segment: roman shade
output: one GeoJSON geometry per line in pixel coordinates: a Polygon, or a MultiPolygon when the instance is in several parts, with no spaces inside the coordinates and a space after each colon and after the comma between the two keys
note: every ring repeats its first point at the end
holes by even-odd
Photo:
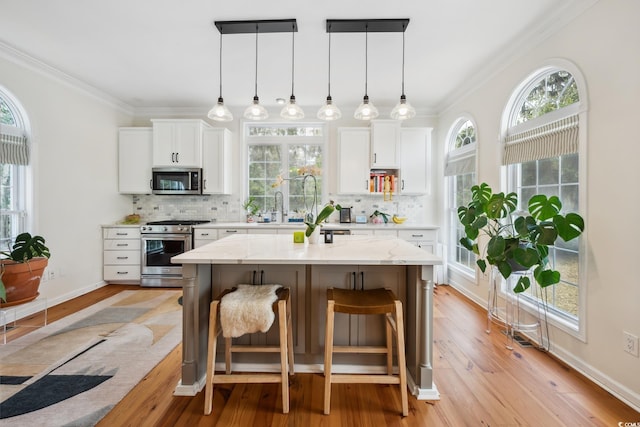
{"type": "Polygon", "coordinates": [[[476,172],[476,143],[472,143],[461,148],[454,150],[447,154],[445,163],[444,174],[446,176],[453,176],[476,172]]]}
{"type": "Polygon", "coordinates": [[[23,130],[17,127],[9,125],[0,125],[0,163],[20,165],[28,165],[30,156],[28,140],[23,130]]]}
{"type": "Polygon", "coordinates": [[[504,142],[504,146],[503,165],[521,163],[564,155],[578,152],[578,139],[579,119],[577,114],[576,114],[518,133],[508,134],[504,142]]]}

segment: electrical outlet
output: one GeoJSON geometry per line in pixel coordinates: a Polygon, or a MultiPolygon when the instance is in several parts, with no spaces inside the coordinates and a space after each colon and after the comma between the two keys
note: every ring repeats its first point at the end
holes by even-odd
{"type": "Polygon", "coordinates": [[[628,332],[623,331],[623,347],[624,351],[636,357],[639,357],[638,337],[628,332]]]}
{"type": "Polygon", "coordinates": [[[54,280],[56,277],[56,272],[55,274],[54,270],[50,270],[48,274],[49,276],[49,280],[54,280]]]}

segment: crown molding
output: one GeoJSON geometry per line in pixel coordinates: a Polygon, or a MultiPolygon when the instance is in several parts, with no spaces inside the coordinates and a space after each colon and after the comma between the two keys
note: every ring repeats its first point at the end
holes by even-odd
{"type": "Polygon", "coordinates": [[[0,57],[44,76],[75,90],[77,90],[100,102],[116,109],[126,114],[130,115],[134,115],[134,108],[118,99],[113,97],[91,85],[56,68],[47,64],[40,60],[29,55],[0,40],[0,57]]]}
{"type": "Polygon", "coordinates": [[[465,80],[466,82],[444,97],[445,101],[435,108],[441,114],[447,112],[458,101],[481,87],[498,74],[516,61],[524,56],[532,49],[562,29],[580,15],[593,6],[600,0],[574,0],[556,9],[546,20],[530,27],[519,36],[510,41],[509,45],[505,48],[484,66],[476,70],[465,80]]]}

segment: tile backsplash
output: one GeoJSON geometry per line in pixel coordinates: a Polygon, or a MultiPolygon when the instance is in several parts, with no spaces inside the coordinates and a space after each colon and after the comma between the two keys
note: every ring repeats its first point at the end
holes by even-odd
{"type": "MultiPolygon", "coordinates": [[[[245,211],[242,207],[243,199],[232,195],[198,196],[170,196],[148,195],[132,195],[133,212],[139,214],[143,222],[171,219],[204,219],[216,222],[231,222],[246,221],[245,211]]],[[[400,195],[394,196],[394,201],[384,201],[381,196],[357,196],[329,195],[329,199],[340,205],[352,208],[352,220],[355,221],[355,215],[365,215],[370,222],[369,216],[376,210],[390,214],[409,217],[408,222],[415,223],[423,223],[426,219],[426,210],[427,196],[410,196],[400,195]]],[[[330,218],[330,222],[339,222],[338,214],[333,214],[330,218]]]]}

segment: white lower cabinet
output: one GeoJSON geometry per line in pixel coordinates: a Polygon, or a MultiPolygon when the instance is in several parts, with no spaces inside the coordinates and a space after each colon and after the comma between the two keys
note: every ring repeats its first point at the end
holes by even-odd
{"type": "Polygon", "coordinates": [[[141,271],[141,240],[139,227],[103,227],[103,281],[110,283],[120,283],[139,284],[141,271]]]}
{"type": "Polygon", "coordinates": [[[438,229],[406,229],[398,231],[398,237],[424,249],[434,254],[436,253],[438,237],[438,229]]]}
{"type": "MultiPolygon", "coordinates": [[[[230,288],[238,284],[279,284],[290,289],[292,315],[294,348],[295,353],[305,353],[305,309],[306,267],[302,265],[212,265],[212,291],[215,298],[222,290],[230,288]]],[[[236,339],[239,344],[264,345],[277,345],[279,341],[277,322],[266,334],[261,333],[249,334],[236,339]]],[[[224,344],[221,340],[217,348],[224,352],[224,344]]]]}
{"type": "Polygon", "coordinates": [[[193,243],[193,247],[196,248],[200,247],[212,242],[216,241],[218,238],[218,230],[214,228],[195,228],[194,231],[193,243]]]}
{"type": "MultiPolygon", "coordinates": [[[[316,324],[311,329],[311,354],[322,354],[324,347],[324,327],[326,319],[327,289],[331,288],[358,289],[364,289],[387,288],[392,290],[401,301],[406,302],[406,268],[399,266],[315,266],[311,268],[311,318],[316,324]]],[[[334,340],[334,345],[383,345],[385,341],[385,330],[384,319],[382,315],[351,315],[336,313],[335,317],[334,340]]]]}

